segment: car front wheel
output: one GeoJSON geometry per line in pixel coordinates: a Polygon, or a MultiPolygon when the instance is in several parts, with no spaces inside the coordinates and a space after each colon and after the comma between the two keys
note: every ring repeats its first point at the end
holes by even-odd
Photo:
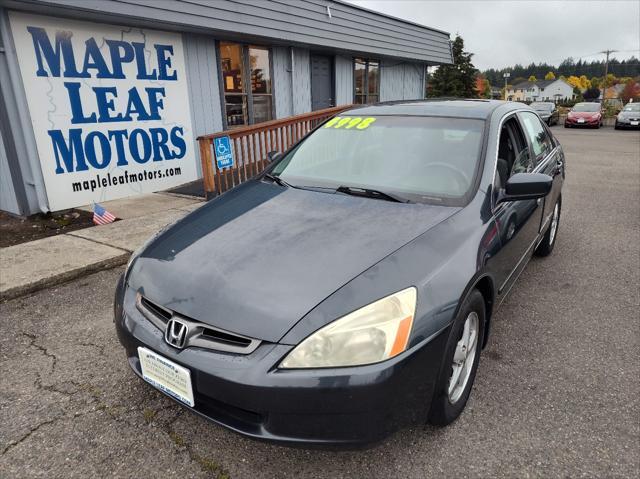
{"type": "Polygon", "coordinates": [[[434,425],[445,426],[455,421],[465,408],[475,377],[484,336],[486,313],[484,298],[478,290],[474,289],[465,299],[453,323],[443,359],[441,370],[436,385],[429,415],[429,422],[434,425]]]}
{"type": "Polygon", "coordinates": [[[551,222],[544,236],[542,241],[535,250],[535,254],[542,257],[550,255],[554,247],[560,220],[561,206],[560,200],[555,205],[551,222]]]}

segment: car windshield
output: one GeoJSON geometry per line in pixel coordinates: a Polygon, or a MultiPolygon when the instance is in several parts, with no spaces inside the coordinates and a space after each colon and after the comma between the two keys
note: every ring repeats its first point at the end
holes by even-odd
{"type": "Polygon", "coordinates": [[[413,202],[457,204],[471,188],[477,165],[482,141],[484,120],[410,116],[391,116],[359,117],[355,113],[351,115],[334,117],[299,144],[273,169],[272,174],[280,177],[292,186],[336,189],[341,186],[376,190],[413,202]]]}
{"type": "Polygon", "coordinates": [[[598,103],[578,103],[573,107],[573,111],[578,112],[596,112],[600,111],[600,104],[598,103]]]}
{"type": "Polygon", "coordinates": [[[551,111],[553,108],[553,104],[547,103],[531,103],[530,107],[537,111],[551,111]]]}
{"type": "Polygon", "coordinates": [[[634,104],[629,104],[624,107],[623,111],[638,112],[640,112],[640,103],[632,103],[634,104]]]}

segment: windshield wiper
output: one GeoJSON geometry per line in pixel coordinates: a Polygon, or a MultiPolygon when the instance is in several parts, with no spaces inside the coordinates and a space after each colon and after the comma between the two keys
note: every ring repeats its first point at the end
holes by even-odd
{"type": "Polygon", "coordinates": [[[410,203],[411,201],[391,193],[388,193],[381,191],[373,189],[347,186],[340,186],[334,191],[354,196],[360,196],[370,198],[378,199],[395,202],[404,203],[410,203]]]}
{"type": "Polygon", "coordinates": [[[266,173],[262,176],[281,186],[288,187],[294,187],[288,183],[284,180],[278,176],[270,174],[271,173],[266,173]]]}

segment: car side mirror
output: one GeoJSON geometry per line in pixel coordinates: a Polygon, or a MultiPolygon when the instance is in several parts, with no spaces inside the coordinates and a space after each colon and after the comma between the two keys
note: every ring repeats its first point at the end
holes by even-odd
{"type": "Polygon", "coordinates": [[[280,158],[282,155],[283,154],[277,151],[271,151],[267,153],[267,159],[269,163],[273,162],[280,158]]]}
{"type": "Polygon", "coordinates": [[[553,180],[551,176],[539,173],[517,173],[509,178],[503,191],[498,198],[498,202],[515,201],[541,198],[547,195],[551,189],[553,180]]]}

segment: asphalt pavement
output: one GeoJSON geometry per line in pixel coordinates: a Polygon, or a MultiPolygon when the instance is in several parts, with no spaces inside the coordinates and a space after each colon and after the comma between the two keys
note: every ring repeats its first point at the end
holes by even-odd
{"type": "Polygon", "coordinates": [[[312,477],[332,478],[417,477],[636,477],[640,476],[640,133],[604,130],[569,130],[553,127],[567,154],[568,175],[556,248],[549,258],[532,260],[495,317],[489,346],[484,350],[470,403],[458,421],[444,429],[422,426],[404,430],[374,448],[362,451],[328,451],[293,449],[249,440],[191,414],[133,375],[115,335],[112,319],[112,293],[121,267],[98,273],[0,305],[0,477],[231,477],[235,478],[312,477]]]}

